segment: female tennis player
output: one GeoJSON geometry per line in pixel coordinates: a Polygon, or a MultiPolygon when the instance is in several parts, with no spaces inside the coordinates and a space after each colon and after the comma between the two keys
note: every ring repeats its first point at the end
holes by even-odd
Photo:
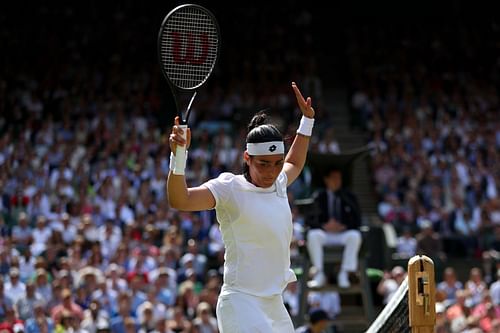
{"type": "MultiPolygon", "coordinates": [[[[288,283],[297,280],[290,268],[290,244],[292,237],[292,216],[287,197],[287,188],[299,175],[304,165],[314,122],[314,112],[310,96],[305,100],[296,84],[292,81],[292,87],[302,114],[302,118],[295,138],[286,157],[282,133],[273,125],[265,123],[266,117],[264,113],[259,113],[254,116],[249,125],[244,156],[245,167],[243,175],[224,173],[198,187],[188,188],[183,174],[169,173],[167,185],[170,204],[173,208],[185,211],[193,211],[206,210],[215,208],[225,247],[224,281],[216,309],[218,324],[221,333],[294,332],[292,321],[286,310],[281,294],[288,283]]],[[[186,141],[182,137],[182,130],[179,126],[179,119],[177,116],[169,139],[172,152],[176,151],[177,145],[189,147],[190,133],[188,128],[186,141]]],[[[172,155],[170,170],[175,170],[175,159],[172,155]]]]}

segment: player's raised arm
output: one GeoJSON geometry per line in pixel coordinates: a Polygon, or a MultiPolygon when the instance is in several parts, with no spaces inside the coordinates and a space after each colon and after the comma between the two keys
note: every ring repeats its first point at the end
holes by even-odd
{"type": "Polygon", "coordinates": [[[315,113],[312,105],[312,101],[310,97],[304,98],[295,82],[292,82],[292,88],[294,91],[298,105],[302,113],[302,117],[300,123],[296,136],[285,159],[284,170],[287,175],[289,185],[299,176],[304,166],[306,160],[308,148],[314,122],[314,117],[315,113]]]}

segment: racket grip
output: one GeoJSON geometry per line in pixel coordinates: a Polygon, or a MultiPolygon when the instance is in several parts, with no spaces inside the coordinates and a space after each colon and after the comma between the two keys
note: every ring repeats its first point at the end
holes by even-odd
{"type": "MultiPolygon", "coordinates": [[[[185,170],[187,157],[187,153],[186,146],[177,146],[176,148],[175,161],[175,166],[173,170],[173,174],[178,175],[183,175],[185,174],[185,170]]],[[[187,138],[187,125],[178,125],[183,131],[182,137],[185,139],[187,138]]]]}

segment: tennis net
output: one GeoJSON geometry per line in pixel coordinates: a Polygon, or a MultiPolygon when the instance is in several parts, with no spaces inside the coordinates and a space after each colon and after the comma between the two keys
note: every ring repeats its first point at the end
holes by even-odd
{"type": "Polygon", "coordinates": [[[409,325],[408,287],[408,276],[405,279],[389,302],[365,333],[411,333],[411,329],[409,325]]]}

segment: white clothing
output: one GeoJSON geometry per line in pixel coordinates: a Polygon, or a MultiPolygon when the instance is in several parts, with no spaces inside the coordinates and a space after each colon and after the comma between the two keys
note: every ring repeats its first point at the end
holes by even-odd
{"type": "Polygon", "coordinates": [[[404,255],[409,258],[414,256],[416,254],[417,242],[415,238],[413,237],[407,238],[403,236],[402,236],[398,238],[397,243],[396,249],[398,254],[404,255]]]}
{"type": "Polygon", "coordinates": [[[25,284],[19,281],[14,285],[9,281],[4,283],[4,288],[6,297],[7,296],[12,300],[13,304],[17,303],[19,299],[24,298],[25,298],[26,294],[26,288],[25,284]]]}
{"type": "MultiPolygon", "coordinates": [[[[247,181],[243,175],[235,175],[231,173],[223,173],[217,178],[202,184],[210,190],[216,201],[215,209],[225,247],[224,280],[223,291],[240,292],[256,296],[265,297],[276,295],[281,295],[287,284],[297,279],[290,269],[290,245],[292,237],[292,217],[286,191],[287,181],[286,173],[282,171],[272,186],[268,188],[260,188],[247,181]]],[[[248,315],[245,311],[237,310],[243,315],[248,315]]]]}
{"type": "Polygon", "coordinates": [[[283,299],[281,295],[276,295],[268,297],[258,297],[240,292],[225,292],[223,291],[219,297],[216,310],[217,317],[220,333],[293,333],[294,329],[293,324],[284,305],[283,299]]]}
{"type": "Polygon", "coordinates": [[[500,280],[495,281],[490,287],[490,294],[494,305],[500,306],[500,280]]]}
{"type": "Polygon", "coordinates": [[[350,272],[356,271],[358,267],[358,255],[362,240],[361,232],[357,230],[348,230],[336,233],[327,232],[322,229],[311,229],[307,235],[307,244],[308,250],[313,266],[320,271],[323,271],[323,257],[324,253],[323,246],[329,246],[340,245],[344,246],[341,267],[341,271],[350,272]]]}
{"type": "Polygon", "coordinates": [[[388,303],[395,294],[399,287],[399,285],[397,281],[391,278],[389,278],[382,282],[383,284],[383,303],[384,305],[388,304],[388,303]]]}

